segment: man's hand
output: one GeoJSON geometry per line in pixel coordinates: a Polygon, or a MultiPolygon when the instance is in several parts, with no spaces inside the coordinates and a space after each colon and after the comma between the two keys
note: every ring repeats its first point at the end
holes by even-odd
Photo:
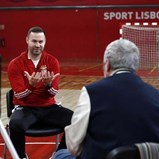
{"type": "Polygon", "coordinates": [[[56,77],[60,75],[59,73],[58,73],[54,75],[54,72],[47,71],[43,74],[42,75],[42,80],[44,84],[45,87],[50,86],[51,86],[52,82],[56,77]]]}
{"type": "Polygon", "coordinates": [[[33,72],[32,75],[28,75],[30,74],[26,71],[24,71],[24,76],[26,76],[29,82],[29,83],[32,87],[36,87],[39,82],[41,81],[42,77],[42,73],[40,72],[35,72],[37,73],[33,72]]]}

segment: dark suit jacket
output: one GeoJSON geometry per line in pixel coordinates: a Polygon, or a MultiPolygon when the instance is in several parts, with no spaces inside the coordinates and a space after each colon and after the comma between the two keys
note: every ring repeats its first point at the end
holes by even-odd
{"type": "Polygon", "coordinates": [[[150,85],[146,83],[139,77],[133,73],[124,73],[120,74],[116,74],[110,77],[101,80],[87,86],[86,88],[90,97],[91,107],[91,111],[88,129],[84,144],[84,147],[80,159],[104,159],[107,153],[112,149],[119,146],[124,145],[130,145],[135,143],[139,143],[147,141],[155,142],[159,142],[159,91],[150,85]]]}

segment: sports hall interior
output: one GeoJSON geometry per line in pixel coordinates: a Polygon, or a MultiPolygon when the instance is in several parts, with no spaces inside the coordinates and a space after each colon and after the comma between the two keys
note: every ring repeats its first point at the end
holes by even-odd
{"type": "MultiPolygon", "coordinates": [[[[28,28],[35,26],[40,26],[45,30],[47,39],[45,49],[48,53],[52,54],[59,60],[61,73],[60,74],[59,92],[55,99],[64,106],[74,110],[80,93],[80,90],[83,86],[103,78],[103,66],[102,62],[103,58],[103,54],[106,47],[111,41],[121,38],[126,38],[132,41],[138,45],[141,52],[141,59],[139,68],[137,72],[146,82],[151,83],[154,87],[159,88],[159,35],[159,4],[158,0],[128,0],[122,0],[118,1],[114,0],[109,1],[107,0],[0,0],[0,53],[2,60],[0,64],[1,70],[1,84],[1,100],[0,104],[1,120],[5,127],[9,120],[7,116],[6,107],[6,93],[11,87],[8,79],[7,70],[9,62],[23,51],[27,49],[26,41],[25,40],[28,28]]],[[[27,149],[32,157],[29,158],[47,159],[53,151],[55,147],[52,143],[48,144],[52,138],[41,138],[38,146],[39,139],[28,138],[28,142],[27,149]],[[43,151],[47,154],[44,158],[43,151]]],[[[0,158],[3,155],[4,142],[2,136],[0,139],[0,158]]],[[[11,157],[8,151],[8,159],[12,158],[11,157]]]]}

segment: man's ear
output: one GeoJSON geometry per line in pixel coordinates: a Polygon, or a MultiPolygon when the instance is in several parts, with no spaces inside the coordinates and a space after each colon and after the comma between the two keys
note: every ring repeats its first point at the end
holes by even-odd
{"type": "Polygon", "coordinates": [[[26,42],[28,45],[28,37],[26,37],[26,42]]]}
{"type": "Polygon", "coordinates": [[[106,62],[107,73],[108,72],[110,72],[111,68],[110,61],[109,58],[106,62]]]}
{"type": "Polygon", "coordinates": [[[104,65],[104,69],[103,67],[104,73],[104,77],[108,77],[110,73],[111,68],[110,64],[110,60],[107,60],[104,65]]]}

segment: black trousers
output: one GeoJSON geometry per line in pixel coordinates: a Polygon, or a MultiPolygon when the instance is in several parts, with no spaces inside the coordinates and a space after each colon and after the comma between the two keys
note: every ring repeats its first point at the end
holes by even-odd
{"type": "MultiPolygon", "coordinates": [[[[10,137],[17,152],[20,158],[24,158],[25,156],[25,132],[29,127],[37,122],[41,122],[48,125],[54,125],[63,128],[71,123],[71,118],[73,113],[74,112],[60,105],[58,105],[54,104],[53,106],[45,107],[22,107],[22,106],[15,110],[12,114],[10,118],[9,126],[10,132],[10,137]]],[[[66,148],[65,137],[65,135],[64,134],[59,145],[58,149],[66,148]]]]}

